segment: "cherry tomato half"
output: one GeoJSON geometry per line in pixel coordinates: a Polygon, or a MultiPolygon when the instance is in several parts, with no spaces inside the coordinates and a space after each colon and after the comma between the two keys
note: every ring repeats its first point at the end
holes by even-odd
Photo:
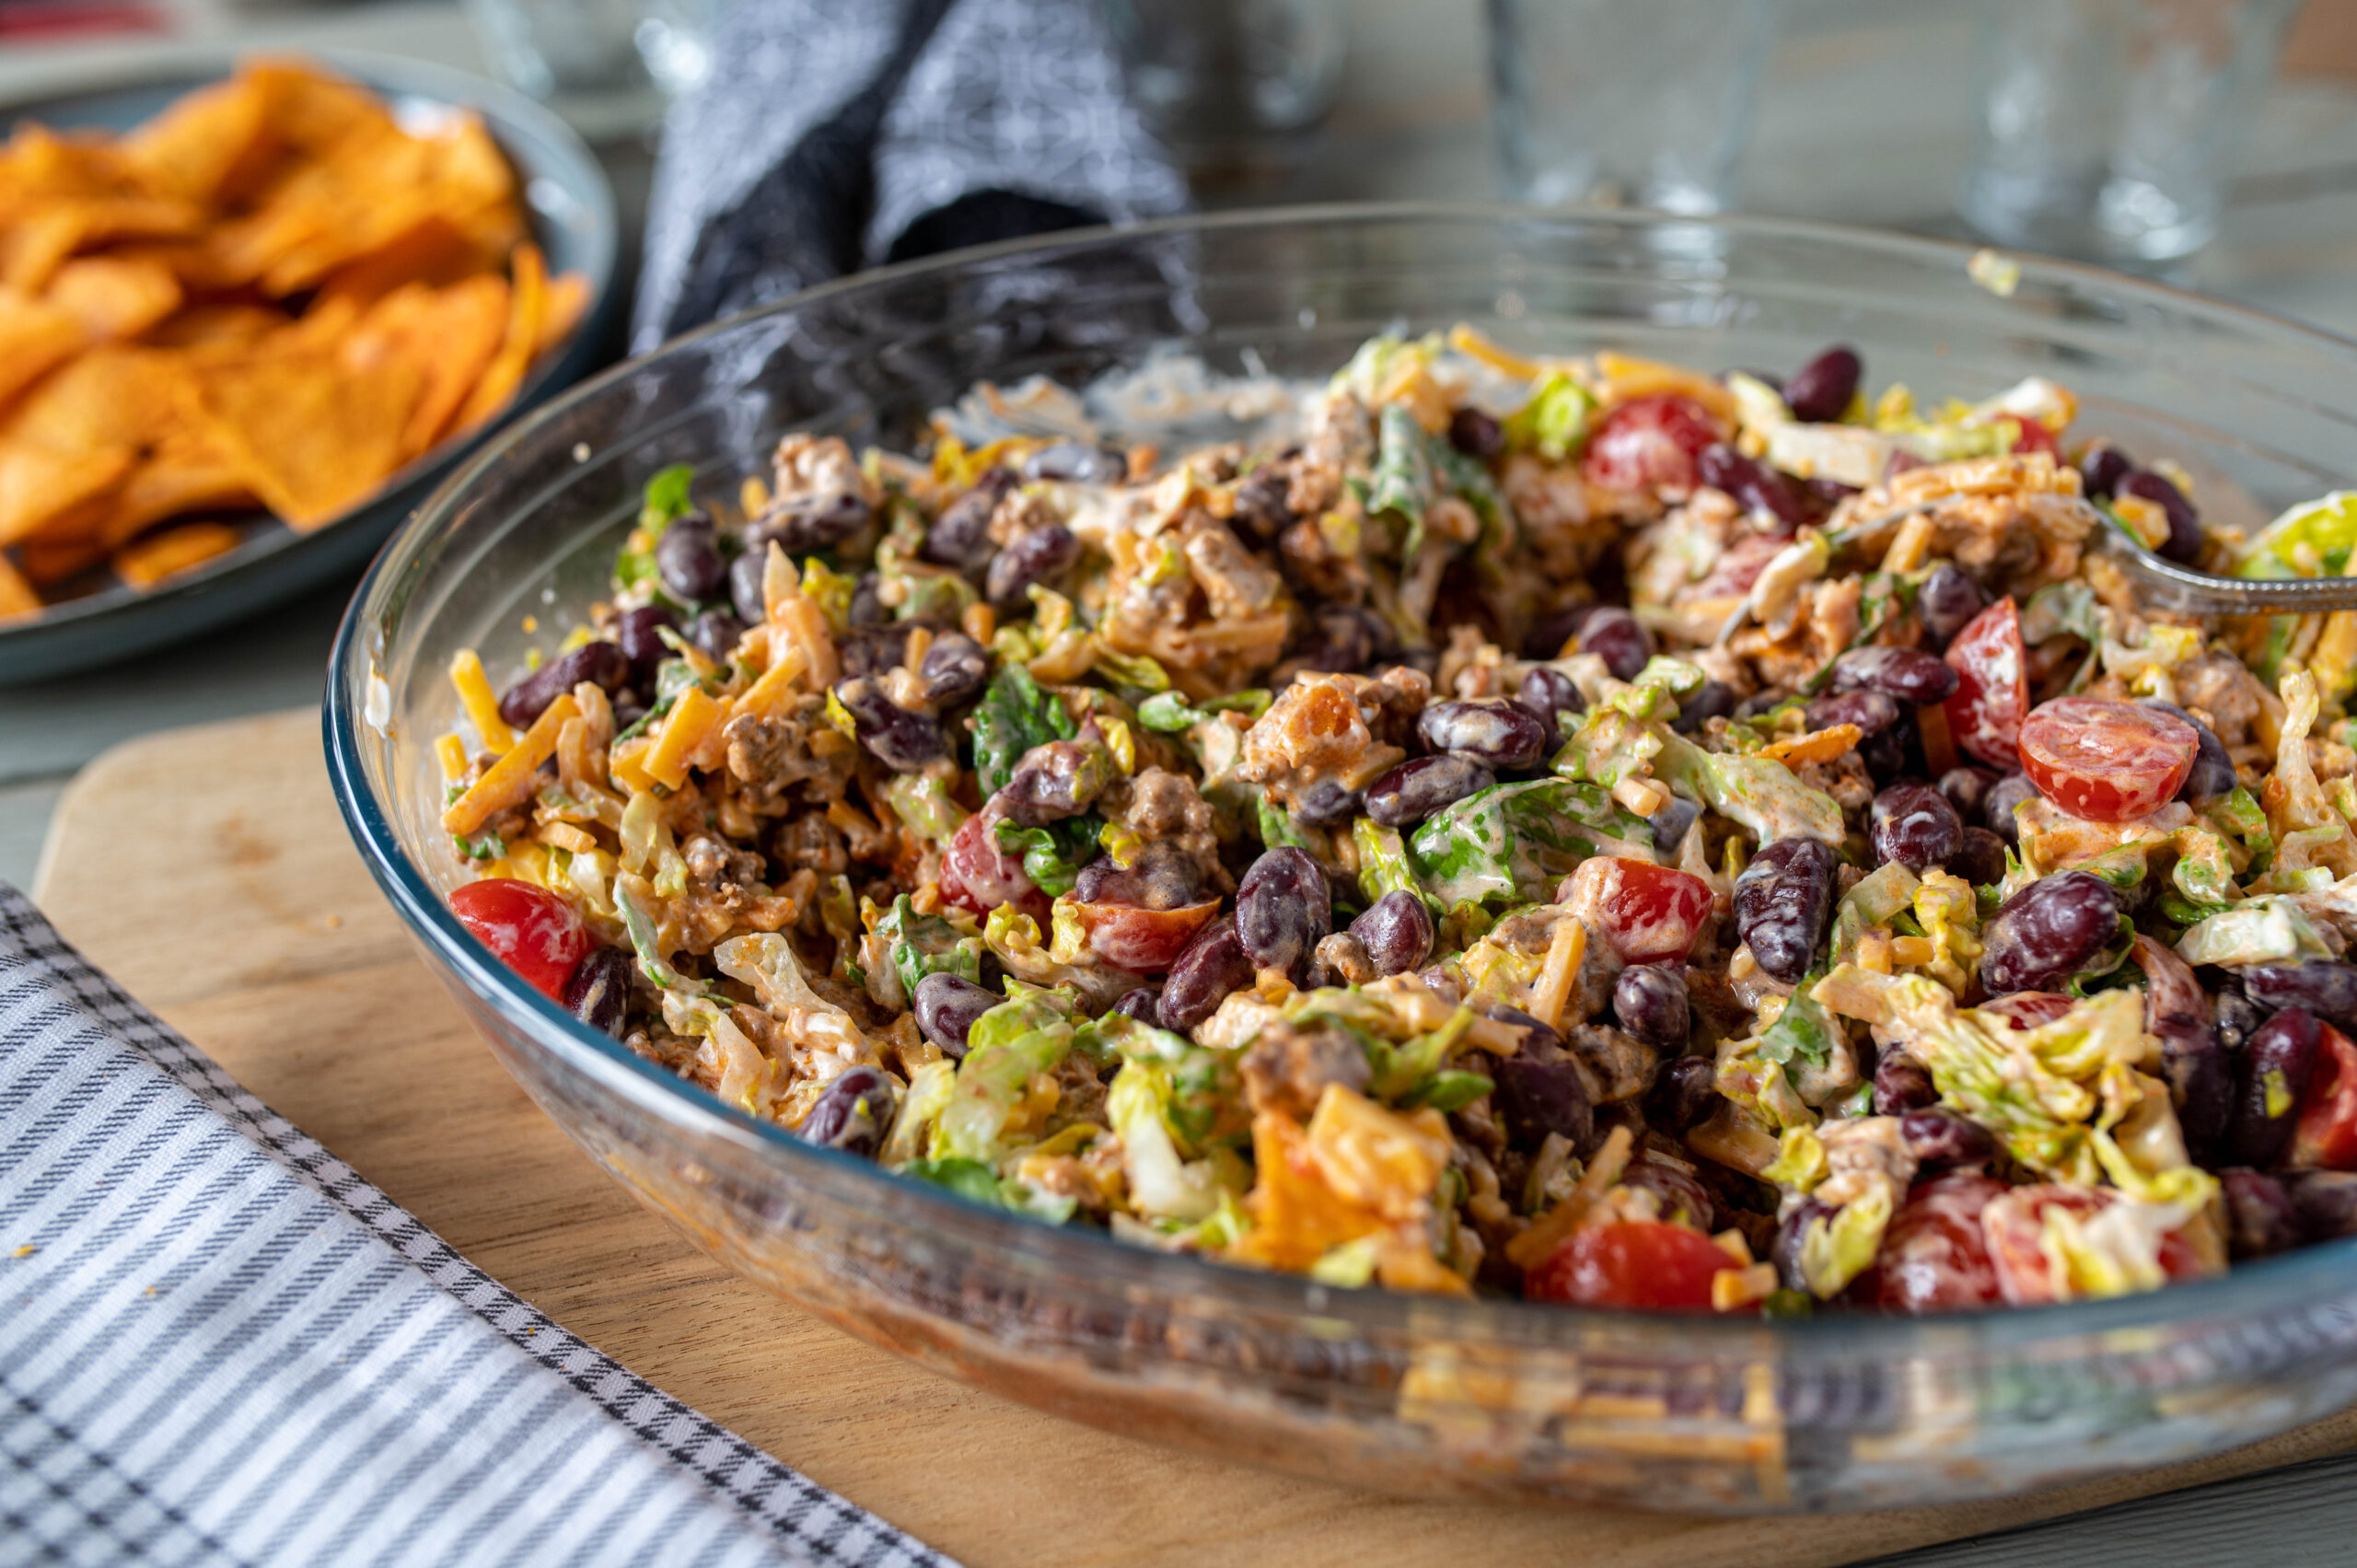
{"type": "Polygon", "coordinates": [[[2300,1107],[2290,1161],[2295,1167],[2338,1170],[2357,1170],[2357,1045],[2328,1025],[2320,1028],[2318,1063],[2300,1107]]]}
{"type": "MultiPolygon", "coordinates": [[[[2119,1200],[2116,1191],[2060,1184],[2038,1184],[2013,1189],[1990,1202],[1982,1211],[1983,1232],[2004,1300],[2014,1306],[2040,1305],[2068,1298],[2069,1286],[2054,1277],[2053,1262],[2044,1246],[2046,1214],[2058,1209],[2087,1220],[2119,1200]]],[[[2197,1248],[2178,1230],[2162,1237],[2156,1258],[2164,1276],[2172,1282],[2197,1278],[2212,1272],[2197,1248]]]]}
{"type": "Polygon", "coordinates": [[[1001,905],[1012,904],[1039,923],[1044,938],[1051,917],[1049,900],[1023,871],[1021,857],[1001,852],[993,836],[995,823],[987,811],[967,819],[945,846],[939,884],[943,897],[984,918],[1001,905]]]}
{"type": "Polygon", "coordinates": [[[1677,394],[1660,393],[1634,398],[1609,410],[1591,434],[1582,466],[1585,478],[1600,487],[1624,491],[1643,491],[1659,488],[1690,492],[1696,483],[1698,457],[1706,447],[1725,437],[1717,421],[1697,401],[1677,394]]]}
{"type": "Polygon", "coordinates": [[[1217,899],[1167,911],[1109,903],[1088,903],[1068,899],[1060,901],[1060,908],[1069,908],[1076,917],[1091,951],[1113,967],[1143,975],[1166,971],[1199,930],[1220,912],[1217,899]]]}
{"type": "Polygon", "coordinates": [[[2043,703],[2022,723],[2019,739],[2019,758],[2033,784],[2053,804],[2084,819],[2112,822],[2146,817],[2176,796],[2199,752],[2199,737],[2191,726],[2168,714],[2129,702],[2084,696],[2064,696],[2043,703]]]}
{"type": "Polygon", "coordinates": [[[1627,857],[1596,856],[1583,862],[1565,884],[1560,900],[1601,931],[1618,957],[1629,964],[1683,961],[1691,952],[1713,903],[1708,885],[1689,873],[1627,857]]]}
{"type": "Polygon", "coordinates": [[[1621,1221],[1577,1230],[1526,1276],[1525,1294],[1531,1299],[1583,1305],[1663,1309],[1709,1309],[1713,1279],[1718,1272],[1736,1266],[1732,1258],[1701,1232],[1688,1226],[1655,1221],[1621,1221]]]}
{"type": "Polygon", "coordinates": [[[1888,1224],[1876,1260],[1852,1288],[1851,1299],[1880,1309],[1915,1314],[1970,1308],[1999,1304],[2003,1299],[1983,1231],[1983,1209],[2007,1191],[2003,1182],[1974,1173],[1956,1173],[1916,1183],[1888,1224]]]}
{"type": "Polygon", "coordinates": [[[2061,459],[2061,445],[2054,433],[2039,420],[2026,416],[2014,416],[2020,428],[2011,449],[2015,456],[2042,452],[2061,459]]]}
{"type": "Polygon", "coordinates": [[[1953,743],[1976,760],[2008,772],[2017,765],[2018,737],[2027,711],[2026,657],[2015,601],[2009,596],[1986,608],[1957,633],[1945,652],[1945,661],[1958,672],[1958,686],[1944,705],[1953,743]]]}
{"type": "Polygon", "coordinates": [[[2052,992],[2025,991],[2011,993],[1984,1002],[1977,1011],[2001,1017],[2015,1031],[2026,1031],[2053,1021],[2067,1013],[2075,1004],[2071,996],[2052,992]]]}
{"type": "Polygon", "coordinates": [[[509,878],[478,880],[455,889],[449,897],[450,907],[466,927],[505,963],[543,993],[561,1002],[567,980],[596,944],[573,904],[558,895],[528,882],[509,878]]]}

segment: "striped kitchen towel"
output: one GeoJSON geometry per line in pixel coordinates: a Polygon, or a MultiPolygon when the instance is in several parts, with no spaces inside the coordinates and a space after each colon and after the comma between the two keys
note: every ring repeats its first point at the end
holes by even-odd
{"type": "Polygon", "coordinates": [[[0,882],[0,1562],[334,1563],[338,1562],[797,1563],[951,1568],[947,1560],[785,1467],[582,1342],[468,1262],[403,1210],[259,1101],[81,958],[17,890],[0,882]]]}

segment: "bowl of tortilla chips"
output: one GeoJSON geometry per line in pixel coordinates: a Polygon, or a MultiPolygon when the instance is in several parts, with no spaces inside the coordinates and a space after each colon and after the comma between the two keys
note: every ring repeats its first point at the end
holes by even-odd
{"type": "Polygon", "coordinates": [[[337,53],[326,62],[270,57],[8,110],[0,157],[0,685],[30,680],[134,655],[241,616],[358,566],[450,464],[509,414],[577,378],[597,356],[615,267],[612,192],[589,151],[547,110],[483,80],[413,63],[337,53]]]}

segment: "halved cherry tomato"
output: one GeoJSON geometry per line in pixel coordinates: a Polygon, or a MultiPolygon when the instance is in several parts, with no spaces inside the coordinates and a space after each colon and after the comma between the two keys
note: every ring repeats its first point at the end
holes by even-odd
{"type": "Polygon", "coordinates": [[[2015,415],[2012,416],[2021,427],[2012,447],[2013,456],[2041,452],[2061,459],[2061,445],[2054,433],[2040,421],[2031,417],[2015,415]]]}
{"type": "Polygon", "coordinates": [[[2027,712],[2026,657],[2015,601],[2009,596],[1986,608],[1957,633],[1945,652],[1945,661],[1958,672],[1957,689],[1945,703],[1945,716],[1954,744],[1977,760],[2008,772],[2016,765],[2020,729],[2027,712]]]}
{"type": "Polygon", "coordinates": [[[1584,861],[1565,884],[1559,900],[1599,929],[1625,964],[1683,961],[1692,950],[1713,904],[1709,885],[1689,873],[1627,857],[1599,856],[1584,861]]]}
{"type": "MultiPolygon", "coordinates": [[[[2053,1262],[2044,1246],[2045,1216],[2058,1209],[2087,1220],[2119,1200],[2116,1191],[2061,1184],[2038,1184],[2013,1189],[1990,1202],[1982,1211],[1983,1232],[2003,1298],[2014,1306],[2040,1305],[2071,1298],[2068,1283],[2055,1278],[2053,1262]]],[[[2213,1272],[2193,1243],[2179,1230],[2163,1236],[2156,1255],[2163,1274],[2171,1282],[2198,1278],[2213,1272]]]]}
{"type": "Polygon", "coordinates": [[[1068,909],[1078,921],[1091,952],[1116,968],[1141,974],[1159,973],[1168,969],[1197,931],[1218,913],[1221,903],[1215,899],[1167,911],[1109,903],[1088,903],[1068,899],[1059,901],[1059,912],[1068,909]]]}
{"type": "Polygon", "coordinates": [[[958,829],[945,847],[939,884],[943,897],[985,918],[996,908],[1009,903],[1039,923],[1044,939],[1051,917],[1050,901],[1023,870],[1021,857],[1002,853],[993,838],[995,821],[988,811],[970,817],[958,829]]]}
{"type": "Polygon", "coordinates": [[[2290,1160],[2294,1167],[2340,1170],[2357,1170],[2357,1045],[2330,1026],[2321,1026],[2317,1066],[2300,1108],[2290,1160]]]}
{"type": "Polygon", "coordinates": [[[1982,1229],[1982,1210],[2008,1190],[2003,1182],[1974,1173],[1956,1173],[1916,1183],[1888,1224],[1875,1260],[1851,1289],[1851,1298],[1865,1306],[1916,1315],[2001,1304],[2003,1296],[1982,1229]]]}
{"type": "Polygon", "coordinates": [[[1713,1279],[1719,1272],[1738,1266],[1729,1255],[1699,1229],[1658,1221],[1620,1221],[1576,1231],[1526,1276],[1525,1294],[1533,1299],[1584,1305],[1666,1309],[1709,1309],[1713,1279]]]}
{"type": "Polygon", "coordinates": [[[1693,400],[1669,392],[1634,398],[1608,412],[1590,436],[1583,463],[1583,474],[1592,483],[1612,490],[1640,491],[1661,488],[1690,492],[1697,481],[1696,460],[1704,449],[1724,437],[1724,432],[1710,412],[1693,400]]]}
{"type": "Polygon", "coordinates": [[[2061,1017],[2075,1005],[2073,999],[2064,994],[2048,992],[2026,991],[2014,993],[1985,1002],[1979,1008],[1980,1012],[2002,1017],[2014,1030],[2026,1031],[2061,1017]]]}
{"type": "Polygon", "coordinates": [[[2020,761],[2034,785],[2052,803],[2077,817],[2094,821],[2123,821],[2146,817],[2177,796],[2199,752],[2199,736],[2192,726],[2171,714],[2129,702],[2084,696],[2063,696],[2041,704],[2022,724],[2019,739],[2020,761]]]}
{"type": "Polygon", "coordinates": [[[450,907],[466,927],[505,963],[543,993],[561,1001],[565,985],[575,968],[596,944],[572,902],[532,883],[508,878],[478,880],[455,889],[449,897],[450,907]]]}

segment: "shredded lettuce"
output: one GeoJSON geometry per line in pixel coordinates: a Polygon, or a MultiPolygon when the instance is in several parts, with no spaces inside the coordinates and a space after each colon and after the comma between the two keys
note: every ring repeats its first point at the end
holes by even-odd
{"type": "Polygon", "coordinates": [[[1504,422],[1504,437],[1510,449],[1532,452],[1550,463],[1560,463],[1578,454],[1586,441],[1590,416],[1597,402],[1591,393],[1566,372],[1555,371],[1541,379],[1527,403],[1504,422]]]}
{"type": "Polygon", "coordinates": [[[1104,820],[1091,811],[1039,828],[1025,828],[1004,819],[995,827],[996,842],[1003,854],[1020,854],[1026,876],[1052,899],[1072,890],[1081,868],[1097,857],[1104,820]]]}
{"type": "Polygon", "coordinates": [[[1146,728],[1162,733],[1178,733],[1214,718],[1221,712],[1235,711],[1248,714],[1256,718],[1267,711],[1273,699],[1270,691],[1249,688],[1209,700],[1198,705],[1190,705],[1178,691],[1161,691],[1140,704],[1137,711],[1139,723],[1146,728]]]}
{"type": "Polygon", "coordinates": [[[1418,827],[1407,842],[1408,864],[1416,879],[1445,905],[1469,903],[1494,908],[1512,903],[1545,901],[1551,894],[1551,883],[1594,854],[1622,854],[1649,861],[1654,855],[1650,824],[1616,805],[1603,787],[1582,780],[1548,779],[1503,783],[1477,792],[1442,809],[1418,827]]]}
{"type": "Polygon", "coordinates": [[[1682,786],[1712,809],[1748,829],[1763,843],[1785,837],[1807,836],[1840,847],[1847,833],[1840,806],[1825,793],[1804,784],[1783,762],[1761,756],[1708,752],[1674,732],[1665,732],[1654,766],[1661,778],[1682,786]]]}
{"type": "Polygon", "coordinates": [[[2272,894],[2246,900],[2234,907],[2202,918],[2184,933],[2176,948],[2189,964],[2234,967],[2337,957],[2293,895],[2272,894]]]}
{"type": "Polygon", "coordinates": [[[1369,905],[1392,891],[1410,891],[1425,900],[1429,908],[1433,901],[1419,882],[1399,831],[1361,816],[1353,822],[1353,834],[1358,860],[1358,877],[1361,891],[1369,905]]]}
{"type": "Polygon", "coordinates": [[[957,1067],[955,1089],[939,1115],[929,1153],[933,1157],[978,1160],[995,1168],[1016,1148],[1024,1132],[1016,1121],[1033,1076],[1052,1071],[1072,1046],[1074,998],[1070,990],[1027,989],[982,1015],[970,1032],[968,1052],[957,1067]]]}
{"type": "Polygon", "coordinates": [[[1003,663],[972,714],[974,767],[985,796],[1005,786],[1021,757],[1037,744],[1075,738],[1078,729],[1060,700],[1052,692],[1043,691],[1022,663],[1009,661],[1003,663]]]}

